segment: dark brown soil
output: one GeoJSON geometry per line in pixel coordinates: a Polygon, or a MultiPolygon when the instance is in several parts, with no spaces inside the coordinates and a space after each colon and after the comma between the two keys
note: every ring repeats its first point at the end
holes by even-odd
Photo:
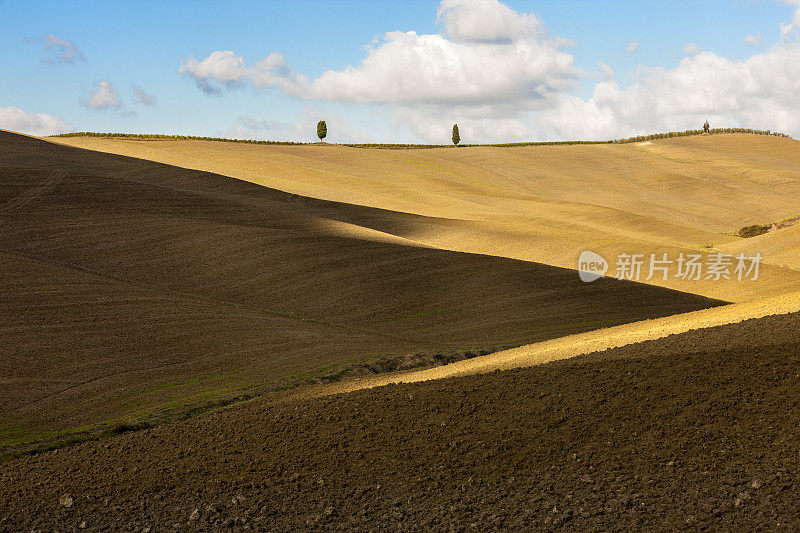
{"type": "Polygon", "coordinates": [[[337,220],[398,234],[411,228],[448,221],[296,196],[231,178],[136,159],[71,148],[0,131],[0,368],[0,452],[74,436],[101,426],[128,423],[290,385],[320,374],[336,374],[341,366],[379,358],[503,348],[626,322],[714,306],[721,302],[650,286],[606,280],[583,284],[574,271],[520,261],[350,238],[326,230],[325,221],[337,220]]]}
{"type": "Polygon", "coordinates": [[[640,530],[797,530],[800,526],[800,471],[800,314],[771,317],[689,333],[532,368],[424,383],[397,385],[315,400],[271,406],[257,400],[192,420],[0,464],[0,530],[69,530],[84,523],[89,531],[103,528],[143,530],[247,528],[266,531],[312,529],[423,529],[640,530]],[[73,501],[69,508],[58,503],[67,494],[73,501]]]}

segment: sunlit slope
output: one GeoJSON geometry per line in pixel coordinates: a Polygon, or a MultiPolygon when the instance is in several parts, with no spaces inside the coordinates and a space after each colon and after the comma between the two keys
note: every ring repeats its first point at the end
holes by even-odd
{"type": "MultiPolygon", "coordinates": [[[[744,225],[777,221],[796,215],[800,208],[800,145],[791,139],[739,134],[676,138],[637,144],[451,148],[416,150],[360,149],[326,145],[298,146],[270,146],[199,141],[144,141],[79,137],[52,139],[56,142],[216,172],[295,193],[434,217],[425,223],[389,232],[445,249],[491,254],[573,268],[581,251],[590,249],[603,254],[612,264],[619,253],[667,253],[674,258],[681,252],[713,252],[741,239],[733,234],[744,225]]],[[[734,301],[800,289],[800,274],[778,267],[786,262],[764,250],[767,266],[757,283],[668,280],[649,282],[734,301]]]]}
{"type": "Polygon", "coordinates": [[[210,401],[297,383],[322,372],[335,372],[338,365],[380,357],[499,349],[591,329],[713,306],[720,302],[650,286],[609,280],[589,285],[581,283],[574,271],[522,261],[421,247],[395,236],[438,221],[425,217],[297,196],[228,177],[124,157],[66,147],[0,131],[0,356],[2,396],[0,400],[0,447],[26,440],[48,439],[52,431],[141,418],[163,410],[187,408],[210,401]]]}
{"type": "Polygon", "coordinates": [[[742,253],[748,254],[761,253],[765,255],[772,264],[800,270],[800,224],[792,226],[773,230],[759,236],[746,239],[741,239],[724,245],[720,248],[727,253],[737,254],[742,253]]]}

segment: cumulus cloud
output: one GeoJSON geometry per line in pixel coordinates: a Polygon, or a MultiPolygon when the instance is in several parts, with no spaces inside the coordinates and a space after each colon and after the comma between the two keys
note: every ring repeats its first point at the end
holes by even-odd
{"type": "Polygon", "coordinates": [[[700,51],[700,47],[695,43],[688,43],[683,49],[684,56],[685,55],[689,55],[689,56],[698,54],[700,51]]]}
{"type": "Polygon", "coordinates": [[[751,46],[758,46],[762,44],[763,38],[760,34],[749,34],[745,36],[744,41],[747,44],[751,46]]]}
{"type": "Polygon", "coordinates": [[[72,63],[78,60],[85,60],[85,56],[72,41],[59,38],[52,34],[49,34],[26,40],[29,43],[41,43],[47,55],[42,59],[46,62],[53,63],[72,63]]]}
{"type": "Polygon", "coordinates": [[[238,84],[245,78],[247,71],[244,65],[244,60],[232,51],[216,51],[200,62],[193,55],[182,61],[177,73],[193,78],[199,88],[208,93],[220,93],[220,84],[231,88],[238,84]]]}
{"type": "Polygon", "coordinates": [[[417,136],[427,142],[446,145],[450,140],[452,124],[458,124],[461,138],[464,143],[500,142],[529,139],[538,134],[531,122],[533,112],[509,107],[489,105],[483,106],[448,106],[421,105],[399,107],[393,112],[392,121],[396,130],[406,126],[417,136]]]}
{"type": "Polygon", "coordinates": [[[640,44],[636,41],[632,41],[634,42],[629,43],[625,50],[627,54],[628,53],[633,53],[639,50],[640,48],[640,44]]]}
{"type": "Polygon", "coordinates": [[[683,59],[675,69],[642,69],[639,82],[624,88],[614,81],[598,81],[590,98],[583,98],[564,92],[552,94],[537,106],[520,109],[515,106],[504,110],[496,106],[426,106],[403,107],[395,112],[396,120],[405,123],[425,141],[446,142],[449,125],[458,122],[464,142],[497,142],[530,139],[537,140],[560,139],[609,139],[663,131],[677,131],[699,128],[707,116],[714,127],[750,127],[785,132],[796,136],[800,134],[800,103],[794,97],[800,90],[800,45],[794,44],[776,48],[741,61],[724,58],[708,51],[683,59]]]}
{"type": "Polygon", "coordinates": [[[360,64],[338,71],[328,70],[312,81],[291,71],[280,54],[274,53],[251,67],[232,51],[216,51],[201,61],[193,57],[181,62],[178,73],[192,77],[204,92],[213,93],[249,82],[258,87],[275,87],[290,95],[308,99],[329,100],[369,104],[473,104],[517,102],[521,104],[573,86],[575,80],[586,74],[575,66],[571,55],[561,50],[569,43],[559,38],[547,38],[542,24],[534,15],[517,13],[496,0],[443,0],[437,16],[447,35],[395,31],[386,33],[381,41],[367,48],[367,56],[360,64]]]}
{"type": "Polygon", "coordinates": [[[718,127],[751,127],[784,131],[797,134],[800,130],[800,106],[794,97],[800,89],[800,45],[794,44],[775,48],[742,61],[727,59],[707,51],[685,58],[672,70],[655,69],[634,85],[623,89],[614,81],[599,82],[588,100],[562,94],[554,99],[552,107],[541,114],[538,121],[556,136],[606,139],[657,131],[680,130],[699,127],[701,118],[707,116],[718,127]]]}
{"type": "Polygon", "coordinates": [[[44,136],[58,134],[72,131],[72,126],[61,117],[43,113],[28,113],[17,107],[0,107],[0,128],[36,136],[44,136]]]}
{"type": "MultiPolygon", "coordinates": [[[[312,80],[291,70],[282,55],[275,53],[252,65],[232,51],[216,51],[201,60],[191,57],[181,62],[178,72],[193,79],[202,90],[213,93],[246,85],[258,88],[275,88],[294,98],[366,104],[390,121],[396,131],[406,131],[424,142],[449,142],[451,125],[458,122],[463,140],[468,143],[563,139],[606,139],[654,132],[697,128],[707,116],[715,127],[738,126],[777,130],[796,135],[800,133],[800,105],[793,96],[800,91],[800,45],[786,40],[779,46],[740,61],[701,51],[693,42],[683,50],[687,55],[674,69],[637,67],[635,82],[626,86],[614,80],[615,73],[608,64],[598,61],[598,71],[590,74],[576,67],[563,39],[548,34],[543,24],[534,14],[517,12],[495,0],[442,0],[436,17],[443,30],[438,34],[419,34],[413,31],[389,32],[366,48],[366,57],[355,65],[339,70],[329,70],[312,80]],[[588,98],[575,95],[579,81],[590,76],[601,77],[588,98]]],[[[228,132],[235,136],[278,138],[311,138],[315,117],[309,115],[299,131],[286,124],[259,121],[243,116],[228,132]]],[[[634,53],[640,46],[633,41],[626,50],[634,53]]]]}
{"type": "Polygon", "coordinates": [[[520,14],[496,0],[443,0],[437,13],[437,22],[442,24],[448,36],[455,41],[492,42],[509,42],[520,39],[535,38],[541,38],[545,36],[545,29],[543,23],[532,14],[520,14]]]}
{"type": "Polygon", "coordinates": [[[151,95],[146,92],[140,87],[137,85],[133,85],[134,100],[135,102],[143,105],[152,106],[156,104],[155,97],[151,95]]]}
{"type": "Polygon", "coordinates": [[[107,80],[101,80],[95,83],[95,90],[91,92],[85,97],[80,99],[80,103],[85,107],[100,110],[114,108],[121,108],[122,104],[119,95],[119,91],[107,80]]]}
{"type": "Polygon", "coordinates": [[[282,53],[271,53],[264,59],[251,66],[247,66],[243,58],[232,51],[215,51],[201,61],[192,56],[182,61],[177,73],[192,78],[200,89],[209,94],[216,94],[221,92],[222,88],[232,89],[240,86],[247,81],[260,88],[276,87],[291,95],[300,95],[307,87],[308,82],[305,76],[295,74],[288,67],[282,53]]]}
{"type": "Polygon", "coordinates": [[[612,67],[605,63],[601,61],[598,64],[602,76],[609,79],[614,77],[615,73],[612,67]]]}
{"type": "Polygon", "coordinates": [[[277,141],[286,140],[296,140],[302,138],[290,134],[295,133],[300,133],[300,127],[294,127],[294,123],[286,121],[279,121],[264,119],[258,119],[248,115],[243,115],[238,117],[233,126],[220,132],[223,137],[236,139],[253,140],[273,140],[277,141]]]}
{"type": "Polygon", "coordinates": [[[520,102],[533,98],[541,98],[550,92],[568,89],[582,73],[574,64],[572,56],[559,50],[559,45],[554,42],[522,39],[503,44],[449,40],[440,35],[418,35],[414,32],[390,32],[385,35],[383,43],[369,49],[368,56],[360,65],[341,71],[327,71],[312,82],[309,92],[311,97],[361,103],[443,103],[456,104],[515,101],[520,102]]]}
{"type": "Polygon", "coordinates": [[[280,121],[256,118],[249,115],[239,116],[233,126],[217,133],[222,136],[229,138],[255,140],[291,140],[309,142],[319,141],[316,135],[316,125],[319,120],[325,120],[328,128],[328,136],[325,141],[341,143],[366,143],[375,141],[374,137],[368,132],[354,126],[337,112],[324,111],[308,105],[295,120],[287,121],[280,121]]]}
{"type": "Polygon", "coordinates": [[[795,9],[791,23],[783,23],[780,25],[780,29],[782,37],[785,40],[789,39],[792,35],[796,36],[800,31],[800,0],[783,0],[785,4],[796,7],[795,9]]]}

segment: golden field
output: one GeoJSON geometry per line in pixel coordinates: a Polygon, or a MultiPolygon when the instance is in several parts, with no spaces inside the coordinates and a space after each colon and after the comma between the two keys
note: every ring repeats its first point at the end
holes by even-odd
{"type": "Polygon", "coordinates": [[[649,282],[732,302],[800,290],[798,228],[787,228],[748,240],[734,235],[743,226],[778,222],[800,214],[800,149],[793,139],[743,134],[675,138],[631,144],[413,149],[394,150],[353,148],[330,145],[277,146],[201,141],[132,140],[88,137],[55,138],[54,142],[222,174],[301,195],[380,208],[435,218],[405,228],[370,227],[432,247],[533,261],[574,269],[581,251],[591,249],[611,261],[621,253],[668,254],[672,259],[682,252],[763,252],[766,265],[758,282],[686,281],[672,277],[665,282],[654,279],[649,282]]]}

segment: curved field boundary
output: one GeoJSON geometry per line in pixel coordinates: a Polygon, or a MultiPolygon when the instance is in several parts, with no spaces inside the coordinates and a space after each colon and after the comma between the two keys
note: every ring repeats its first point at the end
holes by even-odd
{"type": "MultiPolygon", "coordinates": [[[[85,137],[118,138],[141,140],[199,140],[221,142],[246,143],[268,145],[296,145],[319,144],[314,142],[281,141],[225,138],[184,135],[144,134],[111,132],[107,133],[99,132],[74,132],[54,135],[50,138],[85,137]]],[[[625,138],[602,140],[525,141],[521,142],[475,144],[462,144],[461,147],[505,147],[573,145],[614,144],[623,144],[660,139],[700,135],[707,134],[701,129],[641,135],[625,138]]],[[[448,144],[416,144],[394,143],[347,143],[341,145],[356,148],[407,149],[447,148],[455,146],[448,144]]],[[[783,133],[749,128],[714,128],[709,131],[710,134],[751,134],[781,137],[791,137],[783,133]]]]}
{"type": "Polygon", "coordinates": [[[709,328],[767,316],[800,312],[800,291],[778,296],[648,320],[573,335],[527,345],[434,368],[403,373],[394,373],[338,383],[327,384],[298,391],[292,398],[319,397],[393,384],[416,382],[485,373],[500,370],[532,366],[641,342],[657,339],[693,330],[709,328]]]}

